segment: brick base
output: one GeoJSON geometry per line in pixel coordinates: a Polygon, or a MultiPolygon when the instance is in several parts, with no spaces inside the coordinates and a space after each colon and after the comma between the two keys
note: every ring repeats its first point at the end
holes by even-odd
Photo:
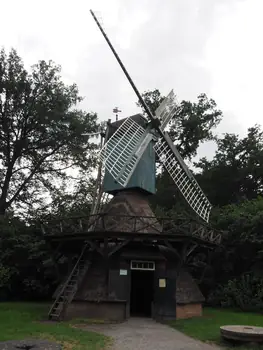
{"type": "Polygon", "coordinates": [[[176,310],[176,319],[185,319],[194,317],[198,317],[202,316],[202,304],[198,303],[200,304],[191,304],[181,305],[177,305],[176,310]]]}

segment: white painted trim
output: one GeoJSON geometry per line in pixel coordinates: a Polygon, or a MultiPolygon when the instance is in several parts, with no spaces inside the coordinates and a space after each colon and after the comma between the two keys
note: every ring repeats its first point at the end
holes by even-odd
{"type": "Polygon", "coordinates": [[[133,270],[139,270],[150,271],[154,271],[155,269],[155,263],[154,261],[136,260],[131,260],[130,265],[130,269],[133,270]],[[139,264],[143,265],[141,266],[135,266],[139,264]],[[149,265],[152,265],[152,267],[149,267],[149,265]]]}

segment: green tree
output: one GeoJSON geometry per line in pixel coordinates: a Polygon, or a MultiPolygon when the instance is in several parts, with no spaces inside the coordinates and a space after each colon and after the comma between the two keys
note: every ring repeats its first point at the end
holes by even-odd
{"type": "MultiPolygon", "coordinates": [[[[203,142],[214,139],[213,130],[220,122],[222,117],[222,112],[218,109],[214,100],[209,98],[204,94],[200,94],[197,98],[197,102],[193,102],[182,100],[177,107],[180,107],[169,123],[169,133],[183,158],[190,160],[196,155],[199,145],[203,142]]],[[[181,200],[181,196],[177,188],[172,180],[165,170],[161,168],[161,172],[157,175],[157,193],[152,199],[152,203],[153,207],[160,206],[167,209],[171,209],[176,204],[181,210],[183,205],[185,210],[189,210],[185,203],[181,200]]],[[[152,91],[147,91],[141,95],[144,99],[153,114],[165,97],[157,89],[152,91]]],[[[140,106],[139,101],[136,105],[140,106]]]]}
{"type": "Polygon", "coordinates": [[[199,182],[210,199],[213,205],[221,206],[242,201],[246,199],[253,199],[262,194],[263,188],[263,133],[258,125],[248,129],[247,135],[243,138],[239,138],[236,134],[225,134],[222,138],[218,138],[216,142],[218,148],[213,159],[209,161],[205,158],[202,159],[195,165],[202,170],[198,178],[199,182]]]}
{"type": "Polygon", "coordinates": [[[0,196],[0,215],[5,214],[6,210],[10,210],[14,205],[18,208],[36,203],[45,197],[45,194],[57,188],[58,180],[65,181],[68,177],[67,169],[84,169],[87,173],[93,164],[92,150],[97,146],[84,134],[94,132],[98,130],[96,114],[88,113],[76,109],[77,103],[81,101],[76,84],[65,86],[60,75],[60,67],[51,62],[41,61],[32,67],[30,72],[26,71],[22,61],[14,49],[7,54],[3,49],[0,53],[0,182],[1,189],[0,196]]]}
{"type": "Polygon", "coordinates": [[[47,246],[39,229],[33,221],[26,225],[22,220],[6,214],[0,218],[0,230],[1,234],[0,247],[0,275],[1,279],[0,288],[0,299],[16,299],[20,300],[26,298],[31,299],[49,297],[57,277],[53,262],[50,259],[51,254],[47,246]]]}
{"type": "MultiPolygon", "coordinates": [[[[69,191],[65,185],[61,187],[52,192],[51,196],[52,200],[51,204],[49,207],[50,217],[59,217],[88,215],[90,211],[93,198],[94,186],[94,179],[88,179],[81,177],[74,185],[69,191]]],[[[47,214],[47,210],[44,209],[43,214],[47,214]]],[[[39,215],[41,213],[34,213],[39,215]]]]}
{"type": "MultiPolygon", "coordinates": [[[[192,102],[183,100],[178,104],[179,110],[172,118],[169,125],[169,133],[181,154],[184,159],[190,159],[195,155],[200,144],[205,141],[215,139],[212,131],[220,122],[222,118],[222,112],[218,109],[214,100],[207,97],[206,94],[200,94],[197,98],[197,102],[192,102]]],[[[153,114],[162,101],[163,101],[165,97],[161,95],[160,91],[156,89],[152,91],[147,91],[142,94],[144,100],[152,112],[153,114]]],[[[141,106],[140,102],[136,102],[138,106],[141,106]]]]}
{"type": "Polygon", "coordinates": [[[256,303],[262,310],[262,299],[260,290],[253,288],[260,282],[262,285],[263,251],[263,198],[259,196],[258,198],[251,200],[246,200],[241,203],[227,205],[220,208],[217,208],[213,211],[211,219],[213,226],[226,232],[223,236],[222,246],[219,250],[212,253],[210,262],[208,262],[209,266],[209,270],[213,272],[206,281],[206,285],[209,285],[212,292],[209,302],[217,304],[224,301],[228,306],[237,307],[241,307],[242,303],[248,303],[243,299],[249,294],[251,294],[250,301],[247,306],[251,309],[252,303],[256,303]],[[231,294],[231,300],[227,299],[231,294]],[[244,280],[247,283],[243,284],[244,280]]]}

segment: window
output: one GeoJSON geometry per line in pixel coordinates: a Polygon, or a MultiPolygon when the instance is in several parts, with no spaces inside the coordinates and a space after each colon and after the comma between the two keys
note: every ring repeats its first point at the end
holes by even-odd
{"type": "Polygon", "coordinates": [[[155,263],[152,261],[142,261],[132,260],[131,263],[131,270],[155,270],[155,263]]]}

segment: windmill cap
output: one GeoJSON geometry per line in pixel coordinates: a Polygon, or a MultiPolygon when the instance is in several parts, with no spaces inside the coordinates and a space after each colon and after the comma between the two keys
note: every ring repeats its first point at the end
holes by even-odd
{"type": "Polygon", "coordinates": [[[131,118],[133,120],[137,123],[144,128],[146,128],[148,124],[147,119],[141,114],[136,114],[129,117],[123,118],[117,121],[115,121],[111,123],[108,122],[108,129],[109,127],[107,138],[108,140],[112,135],[122,124],[127,118],[131,118]]]}

